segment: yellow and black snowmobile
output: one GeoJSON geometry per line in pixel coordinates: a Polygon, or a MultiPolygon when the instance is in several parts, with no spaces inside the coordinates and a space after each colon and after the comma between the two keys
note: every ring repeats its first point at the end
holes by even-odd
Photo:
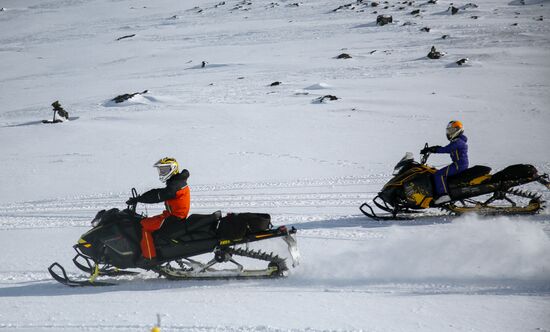
{"type": "Polygon", "coordinates": [[[447,185],[451,201],[438,205],[434,203],[434,188],[433,175],[437,169],[426,164],[430,153],[423,154],[420,164],[416,162],[409,151],[396,165],[393,173],[394,177],[385,185],[372,202],[378,208],[387,213],[381,214],[376,214],[372,206],[365,202],[359,207],[363,214],[373,219],[378,220],[411,219],[407,214],[416,213],[429,208],[436,207],[455,214],[461,214],[471,212],[485,215],[532,214],[538,213],[543,207],[542,195],[515,188],[528,183],[538,182],[550,189],[550,184],[547,173],[540,175],[534,166],[525,164],[518,164],[510,166],[494,174],[490,174],[491,167],[477,165],[447,179],[447,185]]]}

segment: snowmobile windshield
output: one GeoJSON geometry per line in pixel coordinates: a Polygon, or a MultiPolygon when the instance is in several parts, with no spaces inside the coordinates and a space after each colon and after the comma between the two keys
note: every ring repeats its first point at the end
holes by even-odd
{"type": "Polygon", "coordinates": [[[413,162],[414,160],[413,154],[411,152],[407,152],[403,158],[397,163],[394,169],[393,174],[394,176],[399,174],[405,167],[406,166],[413,162]]]}

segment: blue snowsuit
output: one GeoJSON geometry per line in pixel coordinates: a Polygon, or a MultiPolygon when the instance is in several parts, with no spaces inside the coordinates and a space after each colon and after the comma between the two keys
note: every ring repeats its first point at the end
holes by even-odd
{"type": "Polygon", "coordinates": [[[435,191],[436,197],[448,194],[447,185],[447,177],[457,174],[465,170],[469,167],[467,137],[462,134],[450,142],[447,146],[438,148],[435,153],[449,153],[453,162],[453,163],[437,171],[434,175],[435,191]]]}

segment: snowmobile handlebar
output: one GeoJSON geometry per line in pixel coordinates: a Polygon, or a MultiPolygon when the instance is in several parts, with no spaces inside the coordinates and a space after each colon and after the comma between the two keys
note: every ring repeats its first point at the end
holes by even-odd
{"type": "MultiPolygon", "coordinates": [[[[128,205],[129,209],[131,209],[131,211],[135,213],[136,212],[137,202],[136,200],[135,203],[132,205],[128,205]]],[[[134,188],[131,189],[132,198],[137,198],[138,196],[137,190],[134,188]]]]}
{"type": "Polygon", "coordinates": [[[430,153],[431,152],[426,151],[427,149],[429,146],[427,142],[426,141],[423,151],[425,151],[427,152],[423,153],[422,153],[421,164],[426,164],[428,159],[430,155],[430,153]]]}

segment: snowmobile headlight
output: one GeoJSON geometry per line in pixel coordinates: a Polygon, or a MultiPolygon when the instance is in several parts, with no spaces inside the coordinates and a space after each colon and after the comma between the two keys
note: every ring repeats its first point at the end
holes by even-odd
{"type": "Polygon", "coordinates": [[[90,248],[92,245],[84,240],[83,239],[79,239],[78,244],[83,246],[87,248],[90,248]]]}
{"type": "Polygon", "coordinates": [[[91,223],[92,227],[94,227],[98,226],[98,225],[100,221],[102,219],[97,217],[93,219],[91,223]]]}

